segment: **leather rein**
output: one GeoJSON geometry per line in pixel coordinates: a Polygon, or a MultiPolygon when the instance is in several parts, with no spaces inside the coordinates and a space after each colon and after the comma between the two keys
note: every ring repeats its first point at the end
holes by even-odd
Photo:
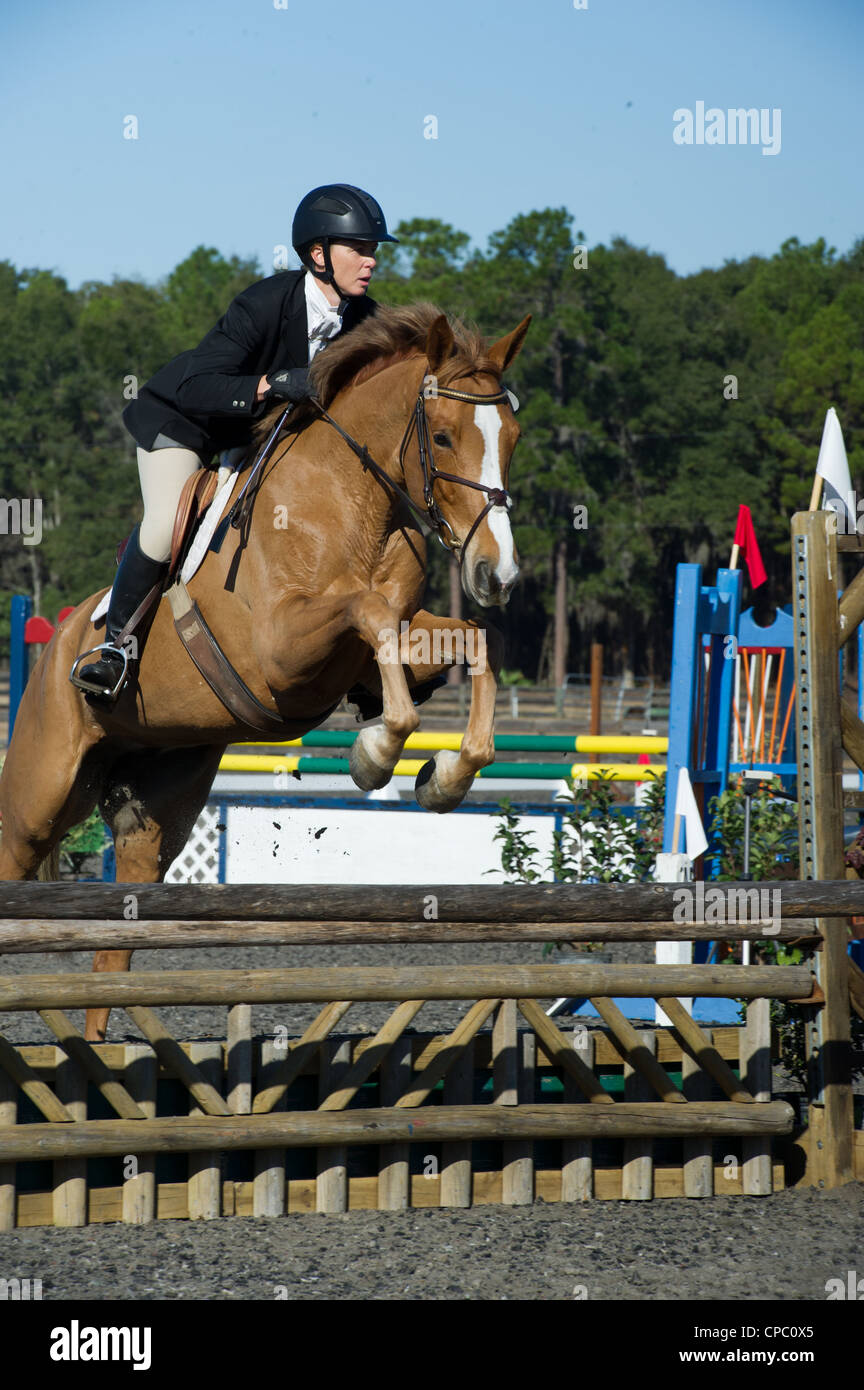
{"type": "MultiPolygon", "coordinates": [[[[421,386],[410,420],[404,432],[399,451],[399,462],[404,474],[404,456],[412,435],[416,433],[423,484],[424,511],[412,498],[405,487],[396,482],[370,454],[366,446],[358,443],[327,411],[317,398],[311,398],[311,402],[359,458],[365,470],[370,470],[405,503],[421,522],[428,524],[444,548],[457,554],[461,569],[470,542],[482,521],[494,507],[512,508],[512,497],[506,489],[493,487],[439,469],[435,463],[423,390],[421,386]],[[484,493],[488,500],[472,524],[464,540],[458,541],[453,530],[434,498],[434,485],[438,479],[462,485],[484,493]]],[[[506,389],[490,394],[479,394],[437,386],[433,395],[473,404],[500,404],[511,400],[506,389]]]]}

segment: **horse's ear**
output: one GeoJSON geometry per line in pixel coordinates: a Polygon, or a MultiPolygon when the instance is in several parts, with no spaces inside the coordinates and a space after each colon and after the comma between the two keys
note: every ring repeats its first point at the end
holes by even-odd
{"type": "Polygon", "coordinates": [[[529,314],[511,333],[498,341],[488,350],[488,355],[499,367],[501,371],[505,370],[516,356],[520,350],[533,316],[529,314]]]}
{"type": "Polygon", "coordinates": [[[427,332],[426,347],[426,354],[429,363],[430,371],[434,374],[451,354],[454,342],[452,331],[445,315],[441,314],[434,321],[427,332]]]}

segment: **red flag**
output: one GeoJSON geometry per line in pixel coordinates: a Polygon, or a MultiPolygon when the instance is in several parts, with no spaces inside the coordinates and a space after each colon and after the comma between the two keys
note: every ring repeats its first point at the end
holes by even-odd
{"type": "Polygon", "coordinates": [[[755,589],[765,582],[767,577],[759,549],[752,520],[750,509],[746,504],[740,504],[733,543],[739,548],[747,565],[751,586],[755,589]]]}

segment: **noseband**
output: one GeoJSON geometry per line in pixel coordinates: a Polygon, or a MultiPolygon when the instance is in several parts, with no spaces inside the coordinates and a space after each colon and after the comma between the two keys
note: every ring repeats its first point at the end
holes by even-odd
{"type": "MultiPolygon", "coordinates": [[[[369,469],[400,497],[418,518],[428,524],[444,548],[458,555],[460,568],[464,562],[468,546],[482,521],[494,507],[512,507],[512,497],[506,489],[493,487],[438,469],[435,463],[422,386],[399,448],[399,462],[404,475],[404,456],[412,435],[416,433],[423,484],[424,512],[409,495],[370,455],[365,445],[360,445],[329,414],[318,400],[313,400],[323,418],[333,426],[361,461],[365,469],[369,469]],[[458,541],[452,528],[434,498],[434,484],[439,479],[472,488],[485,494],[488,500],[472,524],[464,540],[458,541]]],[[[433,395],[472,404],[500,404],[510,400],[506,389],[490,394],[479,394],[437,386],[433,395]]]]}

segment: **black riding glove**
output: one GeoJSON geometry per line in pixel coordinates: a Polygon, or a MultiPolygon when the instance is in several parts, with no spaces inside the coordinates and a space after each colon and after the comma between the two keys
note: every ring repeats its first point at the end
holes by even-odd
{"type": "Polygon", "coordinates": [[[278,369],[265,377],[271,389],[264,398],[265,401],[282,400],[296,404],[314,394],[307,368],[278,369]]]}

